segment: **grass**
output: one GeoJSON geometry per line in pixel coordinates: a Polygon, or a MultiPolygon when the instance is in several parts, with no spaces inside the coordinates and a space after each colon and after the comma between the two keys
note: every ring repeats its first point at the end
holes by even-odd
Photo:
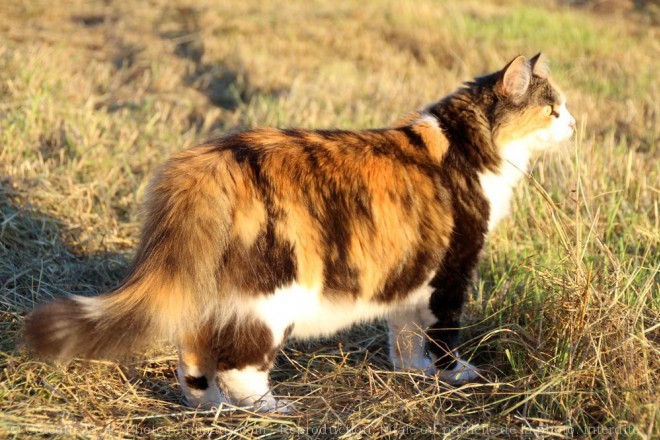
{"type": "Polygon", "coordinates": [[[657,438],[660,432],[660,171],[660,113],[657,74],[660,58],[654,4],[641,2],[622,16],[559,4],[506,1],[311,1],[286,4],[263,1],[65,1],[26,0],[0,5],[0,433],[7,436],[161,438],[196,436],[251,438],[371,438],[414,437],[487,438],[514,437],[657,438]],[[272,377],[276,393],[296,400],[303,411],[293,416],[198,412],[183,406],[174,375],[177,354],[167,345],[121,363],[99,362],[50,365],[27,356],[17,343],[23,317],[35,304],[71,293],[93,295],[114,286],[126,271],[139,234],[140,202],[151,173],[169,154],[219,134],[262,125],[357,128],[381,126],[455,89],[463,80],[500,67],[519,52],[530,56],[540,49],[548,55],[580,126],[574,144],[541,158],[526,185],[519,188],[512,213],[491,238],[465,315],[464,352],[483,369],[488,381],[453,389],[429,377],[390,372],[382,323],[359,326],[328,340],[290,343],[285,347],[272,377]]]}

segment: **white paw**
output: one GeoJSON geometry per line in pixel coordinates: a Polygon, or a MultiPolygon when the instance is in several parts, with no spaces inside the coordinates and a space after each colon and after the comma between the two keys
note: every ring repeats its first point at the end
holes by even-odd
{"type": "Polygon", "coordinates": [[[438,375],[441,380],[452,385],[459,385],[473,381],[479,377],[479,369],[461,358],[456,358],[456,365],[451,370],[439,370],[438,375]]]}
{"type": "Polygon", "coordinates": [[[252,408],[258,412],[264,413],[287,414],[293,413],[296,409],[294,404],[290,401],[286,399],[277,399],[271,396],[269,396],[255,402],[252,408]]]}
{"type": "Polygon", "coordinates": [[[192,392],[185,393],[185,399],[187,406],[204,410],[208,410],[215,409],[224,404],[226,405],[230,403],[221,393],[217,388],[215,390],[211,389],[211,391],[203,394],[198,392],[198,390],[192,390],[192,392]]]}
{"type": "Polygon", "coordinates": [[[419,372],[431,376],[437,372],[433,361],[429,356],[420,355],[422,356],[417,356],[404,362],[404,360],[400,358],[392,358],[391,360],[395,371],[404,372],[419,372]]]}
{"type": "Polygon", "coordinates": [[[223,394],[214,380],[207,384],[207,389],[194,389],[187,385],[184,370],[180,366],[177,370],[177,377],[179,381],[186,405],[192,408],[197,408],[207,410],[219,407],[220,405],[229,403],[229,401],[223,394]]]}

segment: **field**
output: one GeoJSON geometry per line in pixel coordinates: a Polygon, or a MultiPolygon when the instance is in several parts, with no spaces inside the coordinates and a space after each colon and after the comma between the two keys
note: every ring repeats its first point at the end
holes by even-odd
{"type": "Polygon", "coordinates": [[[0,436],[157,438],[431,438],[658,438],[660,431],[660,123],[658,8],[652,1],[559,2],[391,0],[282,2],[250,0],[236,1],[25,0],[0,4],[0,436]],[[118,363],[103,361],[54,365],[31,358],[19,344],[22,319],[37,303],[72,293],[92,296],[116,285],[127,271],[138,238],[141,202],[152,171],[171,153],[225,133],[258,126],[358,129],[383,126],[457,88],[464,80],[498,69],[519,53],[530,57],[541,50],[550,57],[554,77],[563,89],[579,127],[574,141],[540,158],[528,180],[518,189],[512,213],[491,237],[464,317],[463,352],[484,371],[484,381],[455,388],[421,375],[390,372],[383,322],[361,325],[327,340],[288,343],[272,376],[275,393],[297,402],[298,413],[282,416],[235,411],[205,412],[184,407],[174,375],[176,352],[166,344],[118,363]]]}

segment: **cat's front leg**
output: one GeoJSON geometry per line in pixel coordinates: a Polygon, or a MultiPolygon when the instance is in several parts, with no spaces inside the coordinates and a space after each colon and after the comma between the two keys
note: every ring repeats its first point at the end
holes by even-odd
{"type": "Polygon", "coordinates": [[[437,374],[441,381],[455,385],[459,385],[473,381],[480,377],[480,372],[478,368],[461,357],[457,349],[450,351],[443,349],[438,350],[437,346],[447,346],[443,343],[442,338],[438,338],[438,333],[442,333],[445,331],[437,331],[435,325],[429,329],[429,333],[432,334],[435,339],[430,342],[429,347],[430,356],[433,363],[436,367],[437,374]]]}
{"type": "Polygon", "coordinates": [[[452,280],[449,276],[441,282],[440,287],[435,290],[431,296],[430,307],[437,320],[429,326],[427,333],[429,340],[429,352],[438,371],[438,376],[445,382],[457,385],[473,381],[479,377],[479,372],[478,368],[461,358],[458,351],[459,339],[461,324],[460,320],[468,283],[467,279],[460,278],[452,280]]]}
{"type": "Polygon", "coordinates": [[[426,330],[433,317],[428,309],[428,303],[415,308],[408,308],[395,312],[388,318],[390,359],[396,371],[419,371],[429,375],[434,374],[436,370],[433,361],[427,352],[426,341],[426,330]]]}

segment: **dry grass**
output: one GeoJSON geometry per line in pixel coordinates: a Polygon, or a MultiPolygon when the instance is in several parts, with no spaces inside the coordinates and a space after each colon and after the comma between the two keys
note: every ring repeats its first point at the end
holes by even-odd
{"type": "Polygon", "coordinates": [[[0,6],[0,366],[0,433],[12,436],[158,438],[183,437],[292,438],[421,438],[588,437],[657,438],[660,428],[660,210],[660,133],[658,28],[641,16],[656,11],[649,1],[624,17],[559,6],[531,6],[513,1],[317,1],[288,3],[262,1],[64,1],[26,0],[0,6]],[[390,372],[382,323],[362,326],[328,340],[288,344],[273,375],[276,393],[290,396],[303,411],[293,416],[197,412],[183,406],[174,376],[175,353],[167,346],[122,363],[96,362],[53,366],[31,359],[15,344],[23,316],[35,303],[70,293],[92,295],[115,285],[125,272],[138,236],[139,204],[151,171],[169,154],[220,133],[259,125],[356,128],[382,125],[454,89],[463,80],[498,67],[518,53],[530,55],[541,49],[548,54],[580,125],[575,145],[541,160],[527,186],[520,188],[513,213],[492,238],[465,319],[465,352],[484,370],[487,381],[453,389],[431,378],[390,372]]]}

